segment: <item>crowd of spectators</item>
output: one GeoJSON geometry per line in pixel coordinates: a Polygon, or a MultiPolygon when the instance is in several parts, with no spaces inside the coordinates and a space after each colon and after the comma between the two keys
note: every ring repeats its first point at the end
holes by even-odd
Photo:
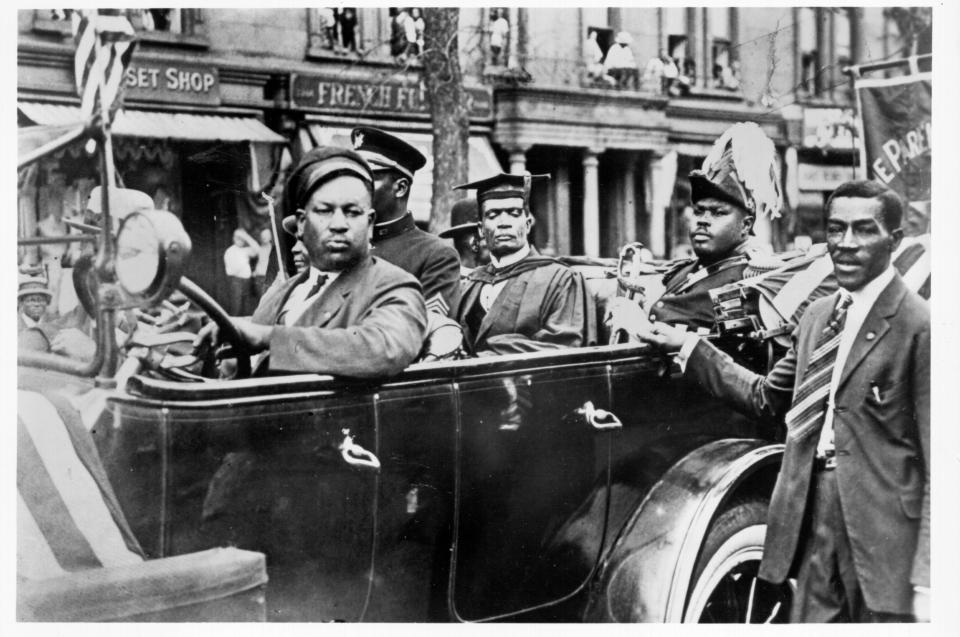
{"type": "MultiPolygon", "coordinates": [[[[588,80],[591,84],[603,87],[636,90],[645,90],[675,97],[689,94],[696,81],[697,75],[696,63],[689,57],[671,57],[663,48],[648,61],[641,72],[631,48],[633,38],[627,31],[620,31],[609,48],[604,51],[599,40],[597,30],[590,29],[583,47],[584,61],[588,80]]],[[[714,64],[708,88],[732,91],[740,90],[740,64],[735,60],[728,64],[719,62],[714,64]]]]}

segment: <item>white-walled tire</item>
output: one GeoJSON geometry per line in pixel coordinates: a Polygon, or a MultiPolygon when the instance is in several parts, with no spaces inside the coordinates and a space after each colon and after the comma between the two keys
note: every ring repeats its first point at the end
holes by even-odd
{"type": "Polygon", "coordinates": [[[787,621],[791,596],[789,586],[775,586],[757,579],[766,528],[767,502],[757,499],[735,501],[713,521],[692,576],[684,622],[700,623],[777,623],[787,621]]]}

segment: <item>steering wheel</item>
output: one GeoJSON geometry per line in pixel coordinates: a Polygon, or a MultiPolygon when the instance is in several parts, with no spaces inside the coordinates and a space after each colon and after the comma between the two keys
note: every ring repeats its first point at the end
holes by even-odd
{"type": "Polygon", "coordinates": [[[250,358],[243,340],[224,308],[200,287],[185,276],[181,276],[178,289],[193,303],[207,314],[218,326],[220,339],[229,343],[236,357],[236,378],[242,378],[249,377],[251,372],[250,358]]]}

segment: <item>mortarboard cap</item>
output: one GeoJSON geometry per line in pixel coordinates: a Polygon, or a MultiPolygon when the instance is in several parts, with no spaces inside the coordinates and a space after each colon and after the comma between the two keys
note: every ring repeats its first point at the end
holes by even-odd
{"type": "Polygon", "coordinates": [[[509,174],[503,173],[473,182],[456,186],[455,189],[476,189],[477,193],[476,199],[479,204],[488,199],[497,199],[517,197],[522,198],[526,206],[529,200],[530,187],[533,180],[550,178],[550,174],[531,174],[527,172],[522,174],[509,174]]]}
{"type": "Polygon", "coordinates": [[[416,148],[402,139],[379,129],[371,127],[357,127],[352,130],[351,139],[354,149],[361,154],[374,170],[383,169],[394,169],[413,179],[413,174],[427,163],[426,157],[416,148]]]}

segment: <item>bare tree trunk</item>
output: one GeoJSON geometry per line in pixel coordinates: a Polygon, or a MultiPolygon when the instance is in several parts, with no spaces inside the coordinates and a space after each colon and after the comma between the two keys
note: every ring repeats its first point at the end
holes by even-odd
{"type": "Polygon", "coordinates": [[[452,187],[467,182],[468,175],[469,116],[463,89],[459,55],[458,36],[459,7],[424,8],[424,51],[422,55],[424,80],[429,97],[433,136],[433,191],[431,205],[430,228],[436,230],[448,227],[450,210],[453,203],[464,197],[460,191],[454,191],[452,187]]]}

